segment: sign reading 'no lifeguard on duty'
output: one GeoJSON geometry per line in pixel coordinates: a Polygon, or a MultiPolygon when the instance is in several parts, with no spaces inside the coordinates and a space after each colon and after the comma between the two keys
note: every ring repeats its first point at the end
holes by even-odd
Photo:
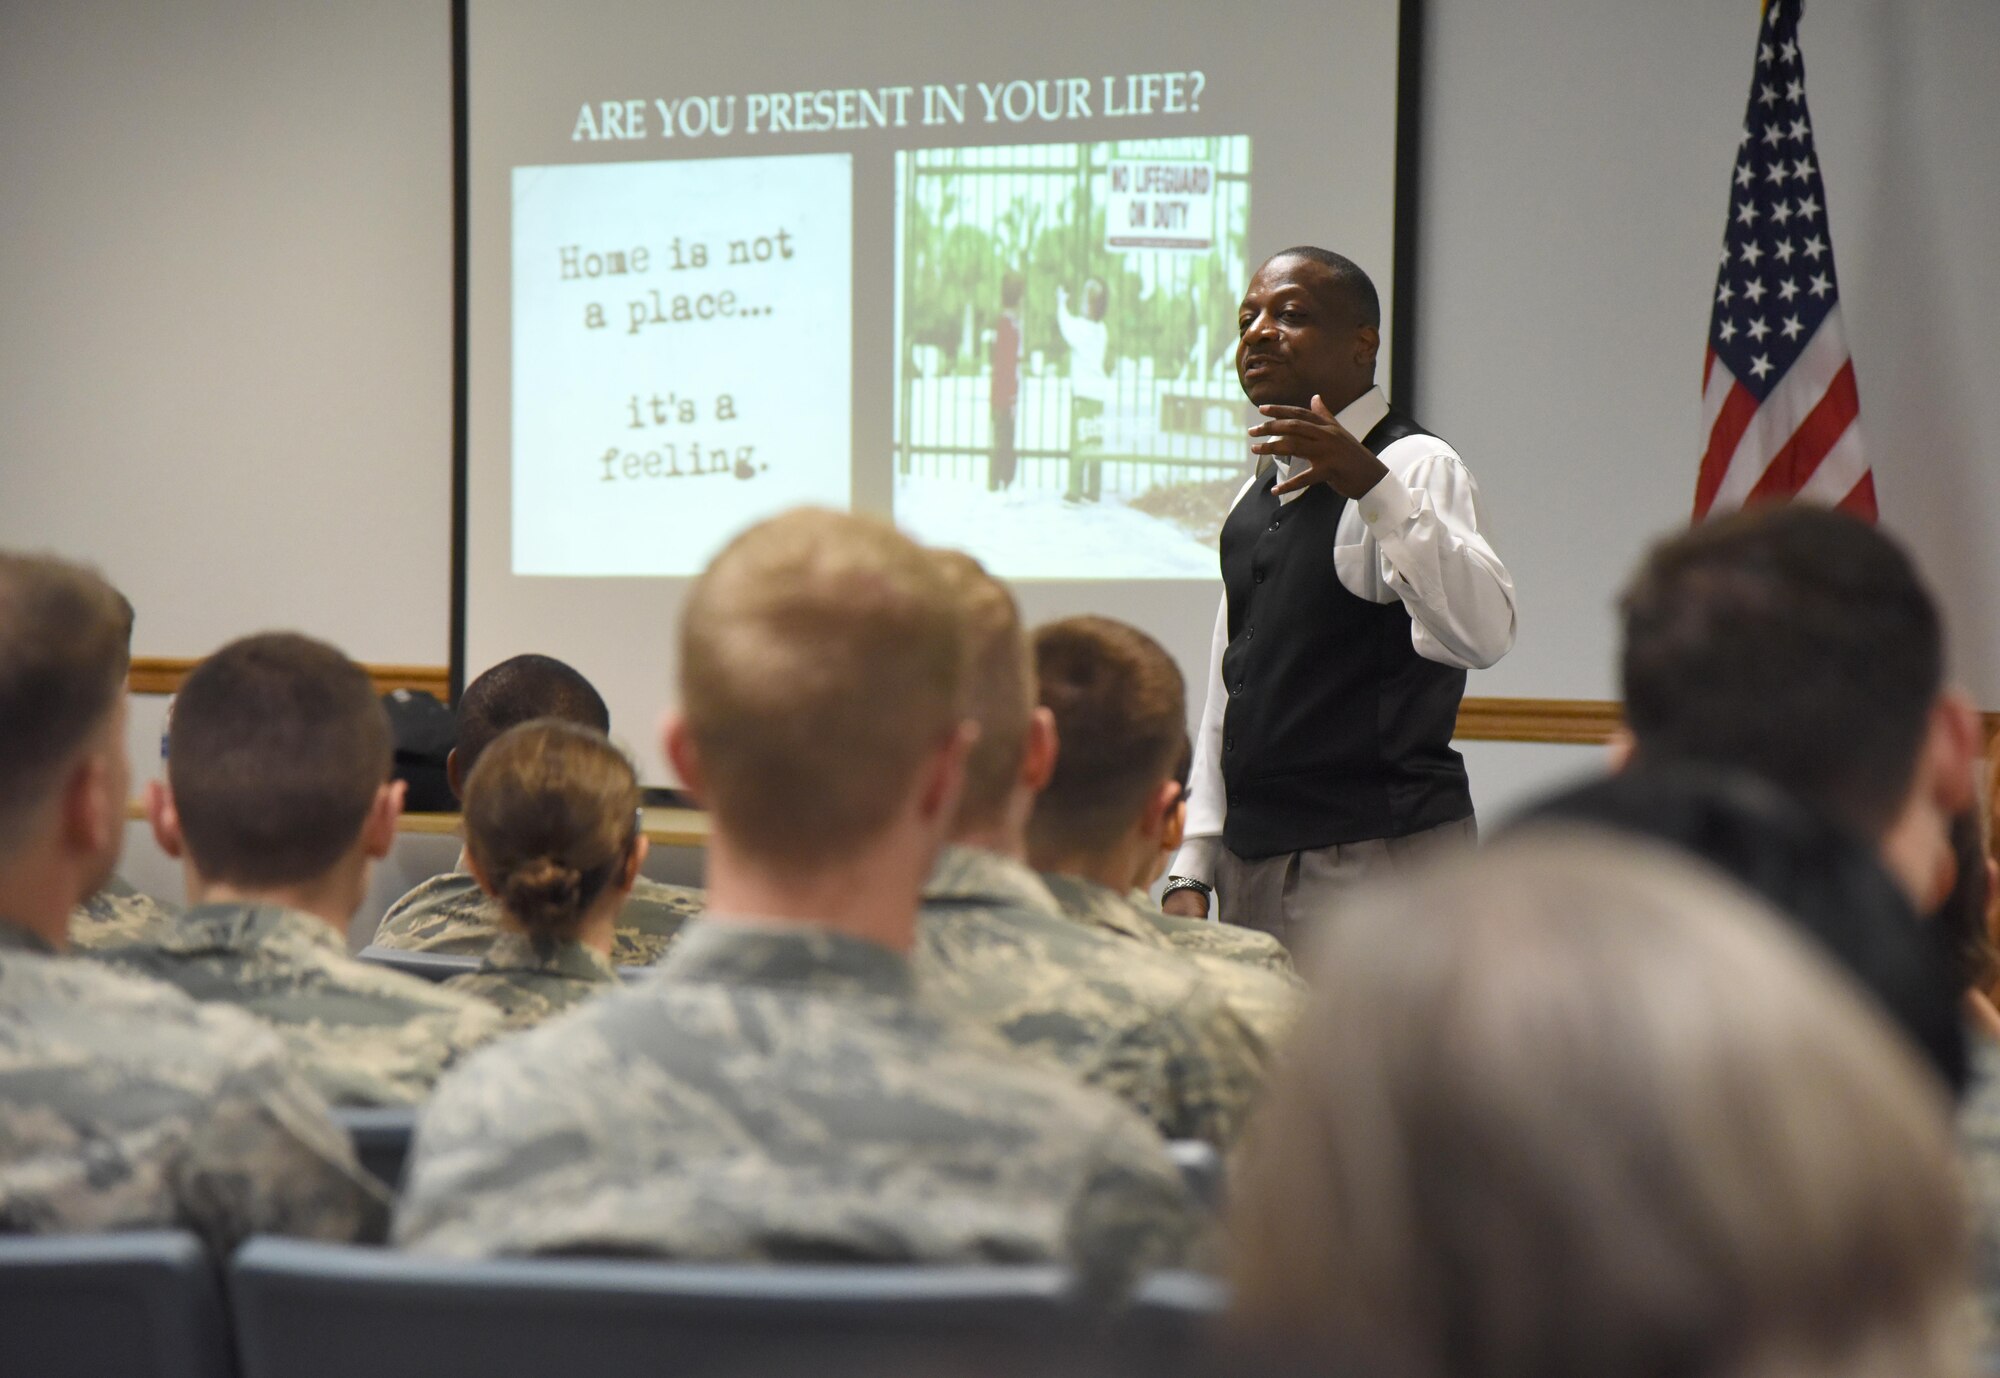
{"type": "Polygon", "coordinates": [[[1215,168],[1211,162],[1115,159],[1108,164],[1108,197],[1106,203],[1106,248],[1114,250],[1144,249],[1205,253],[1213,246],[1215,168]]]}

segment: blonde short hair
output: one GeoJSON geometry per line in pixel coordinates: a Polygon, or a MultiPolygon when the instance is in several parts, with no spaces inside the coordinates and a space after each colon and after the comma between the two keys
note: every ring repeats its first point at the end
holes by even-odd
{"type": "Polygon", "coordinates": [[[1246,1332],[1283,1347],[1417,1376],[1669,1374],[1695,1378],[1943,1378],[1968,1372],[1965,1222],[1943,1089],[1851,986],[1748,896],[1682,859],[1588,835],[1524,837],[1342,914],[1322,949],[1324,989],[1247,1139],[1233,1188],[1237,1307],[1246,1332]]]}
{"type": "Polygon", "coordinates": [[[884,522],[817,509],[800,509],[761,523],[730,542],[691,587],[680,627],[680,706],[703,765],[710,811],[735,846],[768,864],[794,873],[827,864],[880,834],[907,796],[926,757],[943,745],[965,717],[963,641],[956,602],[924,550],[884,522]]]}
{"type": "Polygon", "coordinates": [[[956,597],[966,644],[969,712],[980,733],[967,758],[965,786],[955,826],[961,831],[999,822],[1017,778],[1036,699],[1030,645],[1013,594],[972,556],[952,549],[930,552],[944,586],[956,597]]]}

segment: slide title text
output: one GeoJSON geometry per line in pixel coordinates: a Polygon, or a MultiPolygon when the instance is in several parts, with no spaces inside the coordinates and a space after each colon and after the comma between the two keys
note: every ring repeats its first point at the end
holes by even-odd
{"type": "Polygon", "coordinates": [[[1198,70],[972,82],[602,100],[581,103],[570,134],[573,142],[691,139],[786,133],[804,134],[978,124],[1053,123],[1091,119],[1198,114],[1207,77],[1198,70]]]}

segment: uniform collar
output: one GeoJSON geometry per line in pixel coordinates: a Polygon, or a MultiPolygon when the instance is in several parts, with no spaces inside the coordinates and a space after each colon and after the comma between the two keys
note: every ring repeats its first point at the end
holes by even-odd
{"type": "Polygon", "coordinates": [[[231,902],[195,905],[174,921],[171,932],[154,946],[166,951],[239,950],[257,946],[274,939],[294,941],[344,954],[347,946],[332,925],[317,916],[273,904],[231,902]]]}
{"type": "Polygon", "coordinates": [[[940,853],[924,891],[925,901],[960,901],[1011,905],[1049,915],[1061,914],[1061,906],[1042,878],[1022,862],[985,849],[950,844],[940,853]]]}
{"type": "Polygon", "coordinates": [[[609,958],[582,943],[574,941],[558,942],[546,958],[539,954],[532,939],[525,934],[503,931],[493,941],[481,964],[481,972],[524,972],[550,975],[586,982],[615,982],[619,979],[616,968],[609,958]]]}
{"type": "Polygon", "coordinates": [[[890,949],[800,922],[705,918],[688,923],[657,969],[668,979],[805,991],[814,993],[909,998],[915,985],[909,960],[890,949]]]}

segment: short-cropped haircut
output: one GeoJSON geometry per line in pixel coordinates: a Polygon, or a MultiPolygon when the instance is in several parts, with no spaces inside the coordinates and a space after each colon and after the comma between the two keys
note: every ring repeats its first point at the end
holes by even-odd
{"type": "Polygon", "coordinates": [[[0,552],[0,856],[12,851],[24,820],[48,798],[66,764],[75,758],[115,704],[128,670],[132,612],[126,600],[93,570],[55,557],[0,552]]]}
{"type": "Polygon", "coordinates": [[[1097,616],[1078,616],[1046,624],[1032,634],[1040,703],[1053,713],[1060,743],[1056,770],[1037,802],[1029,824],[1031,849],[1040,854],[1092,853],[1114,844],[1136,820],[1150,793],[1171,775],[1187,738],[1185,688],[1177,665],[1158,642],[1128,624],[1097,616]]]}
{"type": "Polygon", "coordinates": [[[733,846],[777,872],[799,874],[823,867],[880,837],[913,788],[924,759],[944,745],[965,717],[964,657],[957,603],[926,551],[882,521],[817,509],[800,509],[759,524],[725,546],[690,589],[679,630],[681,710],[703,766],[708,807],[733,846]]]}
{"type": "Polygon", "coordinates": [[[965,787],[957,817],[960,830],[996,824],[1004,811],[1018,777],[1036,694],[1030,646],[1012,593],[971,556],[956,550],[932,551],[942,582],[958,599],[966,643],[969,714],[979,727],[979,735],[968,755],[965,787]]]}
{"type": "Polygon", "coordinates": [[[1650,552],[1622,596],[1621,671],[1627,718],[1642,757],[1661,763],[1689,762],[1747,769],[1775,783],[1866,838],[1878,837],[1896,816],[1909,788],[1943,676],[1943,630],[1939,613],[1912,560],[1893,539],[1868,524],[1822,507],[1761,506],[1711,521],[1661,543],[1650,552]]]}
{"type": "Polygon", "coordinates": [[[366,672],[331,645],[291,633],[265,633],[236,640],[213,654],[188,676],[174,702],[169,733],[168,775],[187,848],[199,873],[207,880],[251,887],[309,882],[325,874],[353,846],[391,766],[392,747],[389,721],[366,672]]]}
{"type": "Polygon", "coordinates": [[[1307,259],[1328,268],[1334,277],[1334,287],[1341,300],[1333,304],[1345,308],[1358,324],[1380,327],[1381,318],[1379,293],[1368,274],[1357,263],[1343,255],[1317,246],[1297,245],[1273,254],[1266,262],[1288,257],[1307,259]]]}
{"type": "Polygon", "coordinates": [[[517,655],[487,669],[463,689],[457,707],[456,754],[460,781],[465,781],[488,745],[499,735],[522,723],[552,718],[608,734],[610,723],[609,711],[597,688],[575,668],[553,657],[533,653],[517,655]]]}

